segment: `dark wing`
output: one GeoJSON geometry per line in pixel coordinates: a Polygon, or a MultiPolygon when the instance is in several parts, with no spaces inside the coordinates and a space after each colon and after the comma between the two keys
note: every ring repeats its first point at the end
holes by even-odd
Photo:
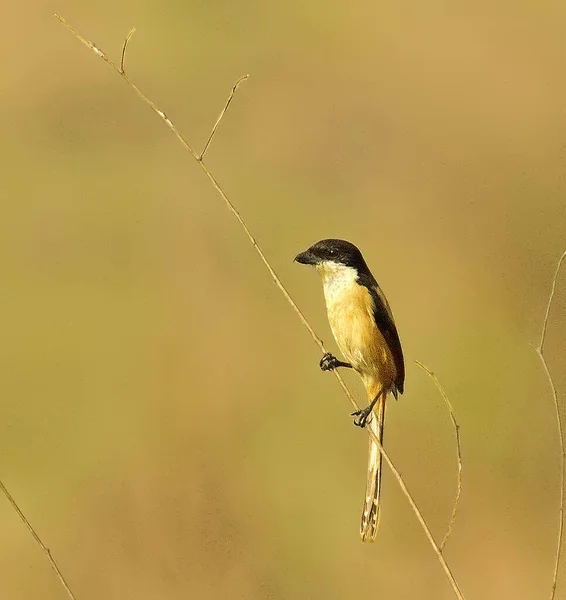
{"type": "Polygon", "coordinates": [[[374,319],[390,350],[396,367],[397,375],[395,382],[396,389],[393,395],[397,396],[396,391],[402,394],[404,390],[405,369],[403,353],[398,333],[394,321],[392,313],[386,298],[381,289],[374,278],[371,274],[358,275],[358,283],[367,288],[374,302],[374,319]]]}

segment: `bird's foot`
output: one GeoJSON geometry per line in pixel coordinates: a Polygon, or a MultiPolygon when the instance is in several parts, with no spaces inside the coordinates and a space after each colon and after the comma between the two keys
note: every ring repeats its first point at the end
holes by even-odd
{"type": "Polygon", "coordinates": [[[323,356],[319,363],[321,370],[326,371],[334,370],[337,366],[338,359],[330,353],[326,352],[323,356]]]}
{"type": "Polygon", "coordinates": [[[364,409],[359,410],[352,413],[351,412],[351,416],[354,416],[354,424],[359,427],[364,428],[371,419],[372,413],[372,406],[369,406],[364,409]]]}
{"type": "Polygon", "coordinates": [[[330,353],[325,353],[319,363],[321,370],[325,371],[329,371],[334,370],[339,367],[352,368],[352,365],[349,363],[341,361],[334,356],[330,353]]]}

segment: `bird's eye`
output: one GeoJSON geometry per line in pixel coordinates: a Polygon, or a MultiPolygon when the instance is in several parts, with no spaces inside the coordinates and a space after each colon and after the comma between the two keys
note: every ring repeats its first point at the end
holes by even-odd
{"type": "Polygon", "coordinates": [[[335,254],[335,250],[334,249],[330,249],[329,252],[332,256],[333,255],[335,254]]]}

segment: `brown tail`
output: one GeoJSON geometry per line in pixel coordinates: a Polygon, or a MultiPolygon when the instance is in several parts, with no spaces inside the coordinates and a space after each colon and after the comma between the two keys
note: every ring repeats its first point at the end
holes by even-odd
{"type": "MultiPolygon", "coordinates": [[[[382,456],[376,444],[370,436],[369,445],[368,470],[367,479],[366,492],[361,521],[361,528],[360,532],[362,541],[373,541],[376,536],[379,522],[380,512],[381,479],[382,461],[382,456]]],[[[373,415],[370,421],[367,425],[383,445],[383,437],[385,414],[385,393],[379,399],[373,410],[373,415]]]]}

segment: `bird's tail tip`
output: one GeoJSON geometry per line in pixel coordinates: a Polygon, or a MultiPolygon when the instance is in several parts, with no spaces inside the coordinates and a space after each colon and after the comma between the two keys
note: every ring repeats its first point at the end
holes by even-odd
{"type": "MultiPolygon", "coordinates": [[[[369,443],[368,470],[365,499],[361,519],[360,534],[361,540],[365,542],[374,541],[376,537],[378,529],[380,517],[381,477],[382,463],[382,456],[377,445],[370,436],[369,443]]],[[[383,441],[383,435],[385,415],[385,394],[379,400],[373,412],[373,417],[367,425],[375,435],[382,445],[383,441]]]]}

